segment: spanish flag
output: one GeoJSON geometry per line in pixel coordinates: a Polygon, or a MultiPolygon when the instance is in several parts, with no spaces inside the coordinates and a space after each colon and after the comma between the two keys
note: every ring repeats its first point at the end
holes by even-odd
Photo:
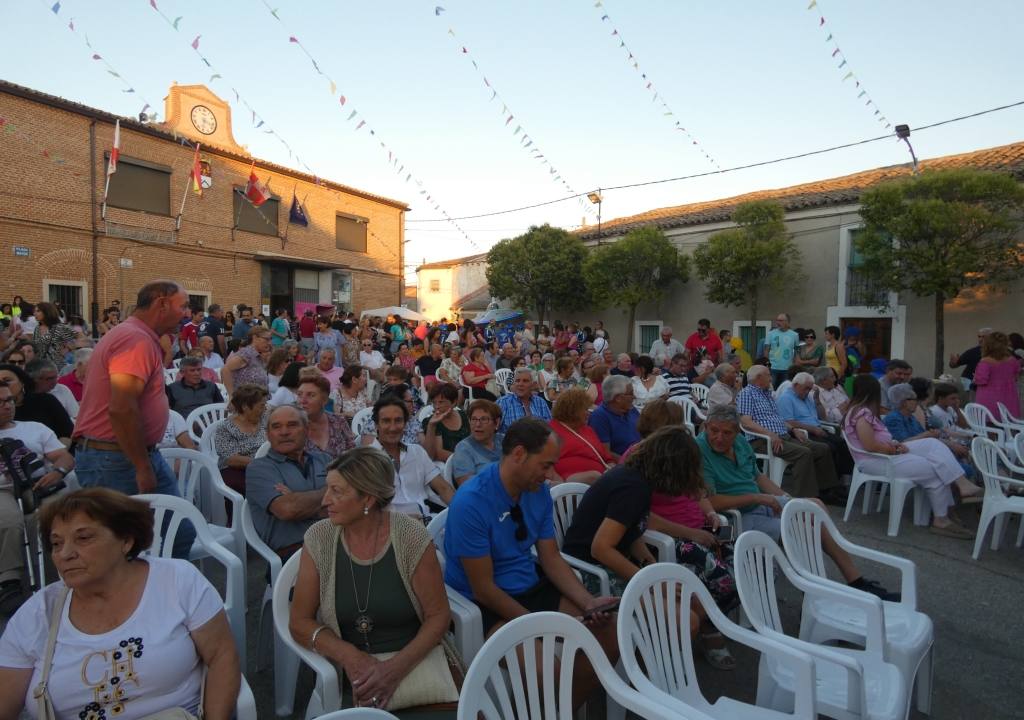
{"type": "Polygon", "coordinates": [[[201,197],[202,194],[201,169],[199,151],[200,153],[200,145],[198,142],[195,147],[194,157],[191,171],[192,185],[193,192],[201,197]]]}

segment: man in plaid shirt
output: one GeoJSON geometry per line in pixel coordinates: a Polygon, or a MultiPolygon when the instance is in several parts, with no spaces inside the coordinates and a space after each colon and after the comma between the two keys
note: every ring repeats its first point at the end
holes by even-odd
{"type": "Polygon", "coordinates": [[[552,417],[548,404],[543,398],[533,392],[536,383],[533,372],[527,368],[519,368],[515,372],[510,393],[503,396],[497,401],[502,413],[502,417],[499,432],[504,433],[516,421],[525,417],[535,417],[549,422],[552,417]]]}
{"type": "MultiPolygon", "coordinates": [[[[836,474],[832,458],[831,450],[827,444],[812,440],[802,431],[800,437],[793,435],[779,413],[772,391],[770,370],[766,366],[754,365],[747,372],[748,385],[736,396],[736,406],[740,416],[740,421],[744,430],[766,436],[770,439],[773,453],[787,462],[790,466],[793,483],[793,497],[818,497],[830,504],[846,505],[846,493],[836,474]]],[[[755,439],[752,444],[758,452],[765,452],[765,440],[755,439]]]]}

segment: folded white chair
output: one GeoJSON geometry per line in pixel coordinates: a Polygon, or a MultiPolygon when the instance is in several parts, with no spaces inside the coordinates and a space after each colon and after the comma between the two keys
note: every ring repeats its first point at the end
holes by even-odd
{"type": "MultiPolygon", "coordinates": [[[[832,586],[841,591],[861,592],[829,579],[821,539],[821,531],[826,530],[837,544],[850,555],[897,569],[901,576],[901,600],[897,602],[882,601],[885,624],[884,659],[899,667],[907,684],[916,686],[918,711],[930,714],[933,670],[934,625],[927,615],[916,609],[916,566],[912,561],[854,544],[842,536],[825,510],[816,504],[803,499],[795,499],[788,502],[782,512],[781,535],[786,555],[798,573],[810,580],[832,586]]],[[[837,640],[863,645],[867,636],[866,615],[853,605],[827,598],[819,598],[805,593],[801,617],[800,639],[819,644],[837,640]]]]}
{"type": "Polygon", "coordinates": [[[810,656],[770,637],[740,627],[724,616],[701,581],[689,570],[677,564],[659,563],[644,568],[632,578],[624,591],[618,613],[617,631],[622,663],[630,683],[647,698],[676,710],[680,717],[687,718],[698,712],[714,717],[735,720],[777,720],[813,717],[815,703],[814,664],[810,656]],[[785,666],[795,681],[795,695],[791,713],[741,702],[724,696],[710,704],[700,690],[694,662],[688,617],[694,596],[704,609],[709,619],[722,634],[771,658],[771,662],[785,666]]]}
{"type": "MultiPolygon", "coordinates": [[[[842,720],[905,720],[909,711],[909,691],[900,669],[884,660],[885,619],[880,598],[860,592],[849,592],[808,579],[796,571],[773,540],[760,531],[746,531],[737,540],[734,555],[737,588],[744,611],[756,631],[806,653],[814,659],[816,688],[815,713],[842,720]],[[866,642],[863,650],[823,646],[785,635],[779,613],[775,583],[775,564],[796,589],[815,597],[853,605],[866,616],[866,642]]],[[[758,703],[781,710],[790,709],[799,681],[792,673],[768,655],[762,653],[759,665],[758,703]]]]}
{"type": "MultiPolygon", "coordinates": [[[[573,720],[572,695],[572,677],[578,650],[587,658],[608,696],[609,704],[615,703],[647,720],[681,720],[676,710],[644,696],[626,684],[617,674],[593,634],[576,619],[559,612],[537,612],[514,619],[501,627],[488,639],[469,667],[463,686],[457,714],[458,720],[517,720],[573,720]]],[[[711,720],[706,715],[695,712],[684,717],[688,720],[711,720]]]]}

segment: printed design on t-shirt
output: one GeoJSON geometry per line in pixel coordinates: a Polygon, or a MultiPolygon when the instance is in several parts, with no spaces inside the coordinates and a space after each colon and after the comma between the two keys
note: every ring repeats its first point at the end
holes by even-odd
{"type": "Polygon", "coordinates": [[[91,653],[84,659],[81,668],[81,676],[83,683],[90,687],[93,693],[93,702],[86,705],[78,715],[79,720],[105,720],[122,715],[126,709],[127,695],[125,684],[131,682],[137,687],[141,686],[133,661],[142,657],[144,646],[142,637],[130,637],[125,640],[121,640],[116,648],[91,653]],[[101,667],[103,671],[102,676],[96,678],[101,667]]]}

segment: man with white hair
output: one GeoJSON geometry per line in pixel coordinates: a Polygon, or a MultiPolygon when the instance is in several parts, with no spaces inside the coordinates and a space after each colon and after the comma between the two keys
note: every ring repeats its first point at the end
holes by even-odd
{"type": "Polygon", "coordinates": [[[549,406],[542,397],[533,392],[536,382],[533,371],[528,368],[521,367],[515,371],[509,394],[502,396],[497,402],[502,414],[501,422],[498,432],[505,433],[513,422],[525,417],[535,417],[549,422],[552,417],[549,406]]]}
{"type": "Polygon", "coordinates": [[[714,373],[716,380],[708,392],[707,401],[708,409],[721,405],[735,406],[735,396],[739,390],[737,381],[738,374],[734,366],[730,363],[722,363],[715,368],[714,373]]]}
{"type": "Polygon", "coordinates": [[[84,391],[84,386],[88,364],[93,352],[93,348],[79,348],[73,354],[73,367],[72,371],[58,378],[58,384],[68,387],[76,401],[81,402],[84,391]]]}
{"type": "MultiPolygon", "coordinates": [[[[199,345],[204,355],[202,366],[213,370],[220,370],[224,365],[224,360],[218,353],[214,352],[216,346],[214,337],[207,335],[202,335],[199,339],[199,345]]],[[[223,338],[223,334],[219,337],[223,338]]]]}
{"type": "MultiPolygon", "coordinates": [[[[767,436],[774,454],[789,463],[793,484],[793,495],[799,497],[820,497],[830,504],[845,504],[845,492],[836,473],[829,446],[809,437],[801,430],[792,431],[781,417],[772,391],[770,370],[763,365],[754,365],[747,372],[748,385],[736,396],[736,407],[744,430],[767,436]]],[[[764,440],[756,439],[751,444],[758,450],[764,447],[764,440]]]]}
{"type": "Polygon", "coordinates": [[[981,350],[981,344],[985,336],[992,333],[993,329],[989,327],[983,327],[978,330],[977,335],[977,344],[961,353],[952,353],[949,360],[949,364],[950,368],[964,367],[960,377],[970,389],[974,389],[973,381],[976,368],[982,357],[981,350]]]}
{"type": "Polygon", "coordinates": [[[38,357],[25,364],[25,370],[35,382],[35,393],[46,393],[56,397],[63,407],[72,421],[76,420],[79,410],[79,404],[69,388],[58,382],[59,377],[56,365],[50,360],[38,357]]]}
{"type": "Polygon", "coordinates": [[[619,375],[608,375],[602,384],[603,403],[591,413],[588,422],[607,449],[617,457],[622,455],[632,445],[641,439],[637,427],[639,413],[634,406],[634,393],[632,381],[627,377],[619,375]]]}
{"type": "Polygon", "coordinates": [[[322,505],[326,484],[326,469],[331,459],[326,453],[305,450],[309,421],[304,411],[294,405],[283,405],[274,408],[267,418],[267,433],[270,449],[265,457],[254,459],[246,468],[246,501],[250,506],[253,522],[259,536],[285,560],[301,547],[306,530],[324,515],[322,505]]]}
{"type": "Polygon", "coordinates": [[[648,354],[654,362],[656,368],[667,368],[674,355],[684,352],[683,345],[672,337],[673,333],[672,328],[668,326],[662,326],[660,333],[660,338],[654,341],[648,354]]]}
{"type": "Polygon", "coordinates": [[[836,472],[840,477],[851,474],[853,469],[853,460],[845,443],[838,434],[831,432],[822,425],[822,421],[827,420],[827,410],[818,398],[818,394],[814,389],[814,378],[810,373],[800,372],[795,375],[790,386],[776,399],[780,415],[790,429],[801,429],[807,432],[815,441],[825,443],[830,447],[836,472]]]}

